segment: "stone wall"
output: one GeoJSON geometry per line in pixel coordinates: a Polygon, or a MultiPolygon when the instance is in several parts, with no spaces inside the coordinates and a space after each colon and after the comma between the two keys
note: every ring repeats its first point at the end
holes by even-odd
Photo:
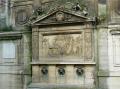
{"type": "MultiPolygon", "coordinates": [[[[120,20],[118,10],[119,5],[118,7],[119,0],[107,0],[107,6],[106,10],[104,10],[107,14],[106,22],[104,24],[102,23],[103,25],[98,27],[98,78],[99,76],[98,81],[98,83],[99,89],[119,89],[120,86],[119,85],[120,79],[119,81],[120,75],[119,58],[119,45],[118,47],[119,43],[117,40],[118,38],[119,40],[119,36],[118,32],[119,33],[120,29],[119,24],[119,18],[120,20]],[[119,31],[117,32],[115,31],[119,31]]],[[[103,0],[99,0],[101,1],[103,0]]],[[[103,7],[104,9],[104,6],[103,7]]],[[[100,11],[99,12],[100,14],[100,11]]]]}
{"type": "MultiPolygon", "coordinates": [[[[0,35],[2,38],[0,40],[0,44],[3,41],[8,41],[9,43],[9,39],[11,42],[12,40],[16,42],[16,55],[15,60],[14,60],[10,62],[4,61],[7,59],[4,59],[1,55],[0,57],[0,79],[1,77],[0,83],[0,87],[1,85],[0,89],[4,89],[2,88],[9,89],[26,89],[26,87],[31,81],[31,66],[30,68],[31,54],[30,52],[31,48],[31,34],[29,32],[25,32],[23,35],[21,32],[2,32],[4,33],[0,33],[0,35]]],[[[0,54],[2,55],[3,53],[0,54]]],[[[2,52],[2,48],[1,51],[2,52]]],[[[9,60],[11,60],[10,58],[9,60]]]]}
{"type": "MultiPolygon", "coordinates": [[[[2,14],[2,18],[4,22],[6,21],[15,28],[15,32],[20,32],[22,34],[21,43],[18,45],[20,48],[19,54],[15,64],[7,63],[2,63],[1,58],[0,56],[0,89],[26,89],[28,85],[30,89],[34,89],[34,87],[38,86],[38,89],[42,86],[40,84],[34,85],[30,84],[33,79],[33,83],[37,82],[38,83],[42,81],[42,82],[53,83],[61,83],[59,82],[65,83],[63,82],[72,84],[74,80],[77,84],[79,83],[84,85],[84,84],[88,85],[88,88],[90,83],[90,86],[92,82],[91,82],[93,78],[89,77],[93,75],[92,72],[87,70],[87,68],[94,68],[88,65],[84,66],[85,71],[84,78],[84,79],[80,78],[77,79],[75,74],[73,74],[73,71],[75,71],[74,65],[70,65],[66,67],[67,72],[67,77],[66,75],[67,80],[57,80],[57,76],[56,71],[58,67],[56,65],[54,61],[56,61],[56,60],[52,60],[51,65],[47,68],[51,71],[49,74],[50,79],[46,80],[41,79],[46,76],[41,77],[40,73],[41,71],[41,66],[39,65],[42,65],[46,63],[46,61],[43,62],[43,60],[39,63],[37,65],[35,61],[40,61],[40,60],[44,53],[45,52],[41,50],[42,48],[42,44],[40,43],[42,36],[40,32],[39,34],[38,28],[33,29],[33,36],[30,30],[29,32],[28,29],[24,28],[25,25],[28,24],[30,18],[33,13],[33,9],[34,11],[40,5],[40,1],[44,6],[44,8],[48,6],[49,8],[49,3],[53,1],[54,0],[11,0],[10,5],[11,8],[5,7],[6,12],[2,14]],[[31,63],[32,61],[33,68],[31,68],[31,63]],[[33,76],[32,78],[31,71],[33,71],[33,76]],[[34,38],[32,40],[31,34],[34,38]],[[31,46],[33,43],[33,49],[31,46]],[[34,55],[32,55],[32,50],[33,52],[34,55]],[[6,14],[10,14],[9,16],[6,14]],[[82,82],[79,80],[83,80],[82,82]],[[37,44],[35,43],[40,42],[37,44]],[[53,74],[54,72],[55,76],[53,74]],[[87,76],[87,81],[86,79],[87,76]]],[[[113,45],[115,40],[117,45],[119,49],[119,44],[118,40],[116,39],[115,38],[113,42],[113,34],[117,35],[117,38],[119,38],[120,30],[120,9],[119,0],[97,0],[88,0],[88,1],[92,2],[86,5],[90,6],[97,7],[90,10],[90,14],[95,9],[95,12],[93,16],[97,16],[99,20],[100,21],[98,26],[95,26],[97,29],[92,32],[93,36],[93,38],[92,42],[94,54],[92,54],[93,58],[92,62],[93,61],[97,63],[96,68],[95,67],[97,73],[95,79],[99,81],[94,83],[99,86],[96,87],[99,89],[119,89],[120,85],[119,83],[120,81],[120,69],[119,54],[119,50],[115,52],[113,52],[114,47],[113,45]]],[[[8,35],[12,32],[10,32],[4,33],[7,34],[7,35],[3,36],[4,32],[0,33],[0,37],[1,35],[0,42],[2,37],[7,37],[7,40],[10,40],[16,37],[16,33],[11,36],[8,35]]],[[[52,28],[48,27],[49,28],[41,28],[41,31],[48,30],[52,32],[55,30],[61,30],[61,27],[56,28],[52,28]]],[[[88,49],[90,53],[90,47],[85,47],[86,49],[84,55],[86,54],[87,56],[88,49]]],[[[86,30],[82,27],[77,27],[79,31],[81,29],[79,28],[86,30]]],[[[64,60],[62,60],[63,65],[66,65],[64,60]]],[[[74,29],[73,26],[70,26],[69,29],[74,29]]],[[[91,44],[84,44],[84,46],[87,45],[91,46],[91,44]]],[[[57,60],[57,64],[61,63],[61,62],[57,60]]],[[[63,28],[62,32],[67,27],[63,27],[63,28]]],[[[44,35],[44,39],[45,37],[47,38],[49,36],[44,35]]],[[[89,34],[83,34],[88,36],[89,39],[89,34]]],[[[47,7],[46,12],[49,11],[47,7]]],[[[52,5],[57,5],[57,3],[56,3],[52,5]]],[[[68,3],[68,7],[69,9],[69,5],[68,3]]],[[[51,63],[47,63],[47,65],[49,64],[51,63]]],[[[7,2],[6,7],[8,4],[7,2]]],[[[95,63],[91,64],[94,65],[95,63]]],[[[48,59],[50,58],[49,56],[48,59]]],[[[86,60],[81,60],[84,61],[86,60]]]]}

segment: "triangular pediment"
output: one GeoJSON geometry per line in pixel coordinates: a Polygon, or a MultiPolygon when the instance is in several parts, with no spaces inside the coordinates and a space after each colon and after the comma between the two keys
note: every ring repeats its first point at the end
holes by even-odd
{"type": "Polygon", "coordinates": [[[32,25],[42,25],[57,24],[61,24],[70,23],[74,23],[78,22],[83,23],[89,21],[90,19],[84,16],[72,13],[65,11],[59,10],[55,10],[57,11],[54,11],[49,14],[39,17],[34,21],[33,20],[32,25]]]}

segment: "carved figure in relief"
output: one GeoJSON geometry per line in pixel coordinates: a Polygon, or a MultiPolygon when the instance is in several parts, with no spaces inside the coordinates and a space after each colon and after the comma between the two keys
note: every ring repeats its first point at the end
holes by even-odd
{"type": "Polygon", "coordinates": [[[81,35],[80,35],[77,37],[76,38],[74,42],[74,47],[75,45],[74,49],[75,47],[74,52],[74,54],[76,54],[80,56],[82,56],[83,52],[83,45],[82,47],[83,43],[83,39],[81,35]]]}
{"type": "Polygon", "coordinates": [[[67,34],[66,39],[65,43],[66,41],[65,47],[65,51],[66,49],[65,54],[68,55],[72,55],[73,54],[73,50],[74,44],[73,45],[74,41],[74,40],[72,36],[68,35],[67,34]]]}
{"type": "Polygon", "coordinates": [[[48,39],[44,38],[43,41],[43,50],[44,48],[43,52],[43,56],[47,56],[49,47],[49,44],[48,39]]]}
{"type": "Polygon", "coordinates": [[[72,36],[68,35],[60,35],[56,37],[55,40],[54,44],[52,44],[56,47],[58,47],[56,48],[60,50],[58,50],[60,54],[61,55],[68,55],[73,54],[72,50],[73,52],[72,47],[73,49],[73,40],[72,36]]]}

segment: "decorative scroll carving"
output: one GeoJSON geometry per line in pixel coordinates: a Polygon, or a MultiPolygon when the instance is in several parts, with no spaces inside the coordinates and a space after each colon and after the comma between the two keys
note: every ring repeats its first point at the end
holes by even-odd
{"type": "Polygon", "coordinates": [[[65,34],[61,35],[54,35],[44,36],[43,39],[43,55],[46,56],[54,57],[59,56],[77,56],[81,58],[83,57],[83,34],[65,34]]]}
{"type": "Polygon", "coordinates": [[[69,12],[78,14],[79,15],[86,16],[90,15],[89,16],[91,15],[94,16],[95,8],[94,7],[94,3],[93,2],[95,1],[85,0],[50,0],[46,1],[42,0],[44,1],[40,1],[40,6],[33,7],[35,8],[33,14],[33,15],[37,15],[33,17],[35,18],[33,19],[37,19],[34,17],[37,17],[39,15],[45,15],[53,12],[59,9],[61,10],[68,11],[69,12]]]}
{"type": "Polygon", "coordinates": [[[78,0],[66,0],[68,1],[64,0],[53,0],[51,1],[46,1],[48,2],[41,1],[41,5],[40,3],[41,6],[38,7],[43,9],[40,10],[45,12],[44,13],[46,13],[48,11],[49,12],[50,10],[50,12],[56,9],[65,9],[73,11],[81,11],[82,12],[83,11],[86,6],[87,8],[86,2],[89,2],[85,0],[84,1],[78,0]]]}
{"type": "Polygon", "coordinates": [[[84,16],[80,16],[79,14],[79,16],[72,13],[70,13],[66,11],[56,10],[58,11],[53,11],[55,12],[48,14],[50,15],[47,15],[44,17],[40,19],[38,19],[31,24],[47,25],[52,24],[66,23],[70,23],[73,22],[71,23],[78,22],[82,22],[83,23],[87,21],[89,19],[84,16]]]}

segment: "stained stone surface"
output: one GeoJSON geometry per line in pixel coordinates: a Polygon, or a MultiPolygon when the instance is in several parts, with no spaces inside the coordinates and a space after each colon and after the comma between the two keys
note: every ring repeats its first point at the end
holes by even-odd
{"type": "Polygon", "coordinates": [[[120,63],[119,59],[120,31],[120,0],[6,0],[11,2],[5,4],[4,6],[0,7],[0,31],[2,26],[5,26],[6,24],[14,26],[14,31],[8,32],[0,32],[0,41],[13,40],[17,40],[17,50],[18,54],[14,62],[9,62],[5,63],[2,57],[2,51],[1,53],[2,48],[0,46],[0,89],[119,89],[120,85],[120,63]],[[44,66],[49,72],[46,74],[42,72],[44,66]],[[78,76],[77,70],[78,68],[82,69],[82,73],[78,76]],[[31,25],[32,31],[25,26],[31,25]],[[94,23],[96,17],[99,23],[94,23]]]}
{"type": "MultiPolygon", "coordinates": [[[[78,88],[82,89],[83,88],[89,88],[94,89],[96,85],[95,84],[95,65],[95,61],[93,58],[93,54],[94,52],[92,47],[93,47],[92,41],[93,39],[93,33],[92,35],[93,29],[90,23],[84,23],[84,20],[87,20],[87,18],[78,17],[77,16],[79,22],[79,20],[83,20],[84,26],[83,24],[75,26],[66,26],[56,27],[52,26],[48,27],[38,28],[37,25],[39,26],[40,25],[41,26],[43,22],[48,25],[47,21],[51,20],[52,15],[48,15],[43,19],[39,19],[33,23],[33,26],[37,26],[32,29],[32,52],[33,56],[32,61],[32,82],[29,87],[30,88],[38,87],[38,89],[41,88],[48,88],[48,86],[52,89],[56,88],[61,89],[61,87],[71,89],[78,88]],[[45,66],[47,68],[48,72],[47,74],[43,74],[42,69],[45,66]],[[80,68],[81,68],[83,72],[79,75],[78,76],[77,69],[80,68]]],[[[75,16],[75,15],[71,14],[71,18],[77,17],[75,16]]],[[[53,22],[56,23],[57,23],[57,21],[53,22]]],[[[66,14],[67,13],[63,12],[61,13],[65,13],[66,14]]],[[[58,12],[53,12],[56,13],[58,12]]]]}

